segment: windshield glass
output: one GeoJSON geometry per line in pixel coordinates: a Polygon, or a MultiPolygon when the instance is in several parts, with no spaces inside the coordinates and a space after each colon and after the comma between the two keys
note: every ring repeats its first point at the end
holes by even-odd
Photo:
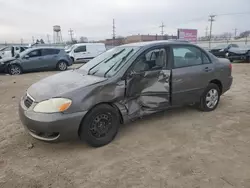
{"type": "Polygon", "coordinates": [[[67,51],[72,51],[72,50],[74,46],[75,45],[68,45],[70,46],[66,46],[65,49],[67,51]]]}
{"type": "Polygon", "coordinates": [[[15,58],[20,58],[21,56],[21,58],[25,56],[28,52],[31,52],[29,51],[31,50],[27,49],[22,52],[16,55],[15,58]]]}
{"type": "Polygon", "coordinates": [[[89,73],[87,74],[94,75],[104,77],[110,77],[114,75],[126,62],[130,57],[138,51],[140,47],[133,47],[125,46],[127,47],[121,46],[120,47],[116,47],[105,52],[90,61],[84,65],[79,69],[84,70],[89,73]]]}

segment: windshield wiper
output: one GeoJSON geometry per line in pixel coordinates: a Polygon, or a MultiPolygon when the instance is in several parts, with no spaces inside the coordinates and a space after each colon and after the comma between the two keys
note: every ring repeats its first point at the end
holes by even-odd
{"type": "MultiPolygon", "coordinates": [[[[127,58],[133,51],[135,49],[131,49],[121,60],[115,69],[115,72],[119,67],[127,58]]],[[[114,63],[106,72],[105,71],[104,77],[106,77],[106,74],[119,62],[114,63]]]]}
{"type": "MultiPolygon", "coordinates": [[[[103,59],[105,60],[101,61],[91,68],[89,69],[88,74],[89,75],[91,70],[92,70],[103,62],[104,63],[106,63],[118,55],[122,53],[125,49],[122,49],[122,50],[114,54],[109,58],[107,59],[103,59]]],[[[96,70],[95,74],[97,72],[96,70]]]]}

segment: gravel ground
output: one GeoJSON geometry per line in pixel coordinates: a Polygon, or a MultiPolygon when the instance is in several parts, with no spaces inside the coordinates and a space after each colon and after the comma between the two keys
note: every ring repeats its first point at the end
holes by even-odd
{"type": "Polygon", "coordinates": [[[231,90],[222,96],[220,104],[215,112],[203,113],[191,108],[174,109],[146,117],[133,123],[122,126],[120,131],[116,138],[111,144],[97,149],[91,148],[79,141],[72,141],[54,144],[46,143],[31,138],[24,130],[18,116],[18,103],[20,98],[31,84],[49,75],[55,74],[56,72],[31,73],[18,76],[0,75],[0,188],[41,188],[54,187],[59,188],[90,187],[94,188],[139,187],[143,188],[147,187],[196,188],[213,188],[250,187],[250,152],[249,148],[250,140],[250,64],[234,64],[233,69],[234,82],[231,90]]]}

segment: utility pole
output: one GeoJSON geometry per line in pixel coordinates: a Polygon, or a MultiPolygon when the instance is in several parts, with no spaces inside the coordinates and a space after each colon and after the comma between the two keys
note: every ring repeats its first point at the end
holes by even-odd
{"type": "Polygon", "coordinates": [[[21,39],[20,42],[21,40],[21,45],[23,45],[23,38],[21,38],[21,39]]]}
{"type": "Polygon", "coordinates": [[[237,35],[237,28],[234,29],[234,33],[235,37],[234,35],[235,39],[237,35]]]}
{"type": "Polygon", "coordinates": [[[207,40],[208,34],[208,27],[206,27],[205,32],[205,36],[207,40]]]}
{"type": "Polygon", "coordinates": [[[165,26],[163,22],[162,23],[160,26],[161,30],[161,34],[163,37],[164,33],[164,28],[165,26]]]}
{"type": "Polygon", "coordinates": [[[112,46],[114,46],[115,36],[116,38],[115,33],[116,32],[115,29],[116,29],[115,24],[115,19],[113,19],[112,33],[112,46]]]}
{"type": "Polygon", "coordinates": [[[35,42],[34,36],[33,35],[32,37],[33,45],[35,42]]]}
{"type": "Polygon", "coordinates": [[[72,42],[73,42],[73,36],[74,32],[70,27],[70,30],[68,31],[72,42]]]}
{"type": "Polygon", "coordinates": [[[50,36],[51,35],[47,34],[47,39],[49,45],[50,43],[50,36]]]}
{"type": "Polygon", "coordinates": [[[210,22],[210,28],[209,41],[209,50],[211,48],[211,44],[212,32],[212,25],[215,20],[214,19],[215,15],[210,15],[209,18],[208,22],[209,20],[210,22]]]}

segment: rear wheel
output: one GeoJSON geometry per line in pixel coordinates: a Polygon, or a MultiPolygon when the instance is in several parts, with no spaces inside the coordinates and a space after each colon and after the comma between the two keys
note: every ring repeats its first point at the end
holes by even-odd
{"type": "Polygon", "coordinates": [[[199,108],[200,110],[208,112],[209,111],[213,111],[218,105],[220,100],[220,96],[221,92],[219,88],[216,84],[210,83],[204,92],[201,98],[200,105],[199,103],[199,108]]]}
{"type": "Polygon", "coordinates": [[[18,65],[12,64],[14,65],[10,65],[9,68],[9,74],[14,75],[20,75],[22,72],[22,68],[18,65]]]}
{"type": "Polygon", "coordinates": [[[120,118],[119,114],[116,109],[115,109],[111,106],[107,104],[102,104],[95,107],[87,114],[82,123],[79,131],[79,135],[81,139],[81,140],[85,140],[90,146],[96,147],[100,147],[105,145],[111,142],[115,137],[116,136],[119,129],[120,122],[120,118]]]}
{"type": "Polygon", "coordinates": [[[67,64],[65,61],[59,61],[57,65],[57,69],[60,71],[63,71],[67,70],[68,65],[67,64]]]}

